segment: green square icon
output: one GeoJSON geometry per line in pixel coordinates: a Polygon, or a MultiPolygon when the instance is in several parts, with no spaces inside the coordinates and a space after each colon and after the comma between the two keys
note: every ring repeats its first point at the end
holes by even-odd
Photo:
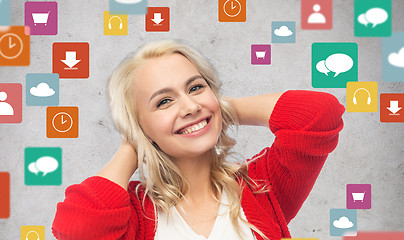
{"type": "Polygon", "coordinates": [[[62,181],[62,149],[58,147],[47,148],[41,147],[26,147],[25,150],[25,162],[24,166],[25,180],[25,185],[61,185],[62,181]]]}
{"type": "Polygon", "coordinates": [[[335,43],[312,43],[312,88],[346,88],[346,83],[350,81],[358,81],[358,47],[356,43],[341,43],[339,42],[335,43]]]}
{"type": "Polygon", "coordinates": [[[356,37],[382,37],[391,36],[392,30],[392,7],[391,0],[355,0],[354,5],[354,31],[356,37]]]}

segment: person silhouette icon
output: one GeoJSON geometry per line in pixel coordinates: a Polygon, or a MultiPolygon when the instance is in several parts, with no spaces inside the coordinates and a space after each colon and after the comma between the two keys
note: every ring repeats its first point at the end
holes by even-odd
{"type": "Polygon", "coordinates": [[[319,24],[317,23],[323,24],[321,23],[326,23],[326,19],[324,15],[318,12],[321,10],[321,6],[319,4],[315,4],[314,6],[313,4],[313,9],[314,13],[311,14],[308,19],[308,23],[314,23],[319,24]]]}
{"type": "Polygon", "coordinates": [[[7,99],[7,93],[5,92],[0,92],[0,115],[14,115],[14,110],[12,106],[8,103],[4,101],[7,99]]]}

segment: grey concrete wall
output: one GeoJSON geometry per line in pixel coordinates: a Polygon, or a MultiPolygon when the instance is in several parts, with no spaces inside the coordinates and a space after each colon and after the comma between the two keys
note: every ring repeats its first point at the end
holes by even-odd
{"type": "MultiPolygon", "coordinates": [[[[152,40],[167,38],[185,39],[202,52],[215,66],[223,83],[223,92],[230,96],[244,96],[295,89],[306,89],[317,90],[311,87],[311,43],[316,42],[357,42],[359,51],[359,81],[377,81],[379,93],[404,93],[404,83],[387,83],[382,81],[382,38],[356,38],[353,34],[353,0],[333,0],[333,30],[300,30],[300,0],[261,0],[247,1],[247,21],[243,23],[218,23],[217,1],[202,0],[198,1],[185,0],[165,1],[149,0],[149,6],[169,6],[171,13],[171,31],[161,33],[144,31],[144,16],[129,16],[129,32],[127,36],[103,36],[103,11],[108,10],[108,1],[72,0],[58,2],[59,18],[58,36],[31,36],[31,65],[27,67],[0,67],[0,83],[23,83],[23,120],[21,124],[0,124],[0,171],[8,171],[11,175],[11,216],[7,219],[0,219],[0,240],[19,240],[21,225],[44,225],[46,229],[46,239],[55,239],[51,233],[51,226],[58,202],[63,200],[66,187],[79,182],[96,173],[112,156],[119,146],[120,138],[112,123],[106,97],[106,82],[113,70],[124,57],[141,45],[152,40]],[[25,74],[30,73],[52,73],[52,42],[90,42],[90,77],[86,79],[70,80],[66,79],[60,80],[60,106],[78,106],[80,110],[79,139],[50,139],[46,137],[45,126],[46,107],[25,106],[25,74]],[[25,186],[24,181],[24,148],[29,147],[61,147],[63,151],[63,180],[61,186],[25,186]],[[268,66],[250,65],[250,44],[271,44],[271,21],[296,21],[297,39],[295,44],[272,44],[272,64],[268,66]]],[[[309,197],[296,217],[289,225],[292,236],[325,239],[342,239],[329,236],[329,208],[346,208],[345,195],[346,184],[357,183],[367,183],[372,185],[372,210],[358,210],[358,230],[404,231],[404,150],[403,145],[404,125],[397,123],[380,123],[378,113],[345,113],[343,117],[345,124],[338,147],[329,157],[309,197]]],[[[235,135],[239,143],[234,149],[247,158],[273,143],[274,137],[268,129],[257,127],[240,127],[235,135]]],[[[392,31],[404,31],[404,0],[393,0],[392,31]]],[[[12,25],[24,25],[24,1],[12,0],[12,25]]],[[[316,89],[334,94],[346,107],[346,89],[316,89]]]]}

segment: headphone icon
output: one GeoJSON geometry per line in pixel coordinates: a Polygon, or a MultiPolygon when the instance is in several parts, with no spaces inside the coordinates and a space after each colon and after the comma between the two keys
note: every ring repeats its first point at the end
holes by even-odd
{"type": "Polygon", "coordinates": [[[122,19],[118,16],[112,16],[109,20],[109,24],[108,25],[109,29],[112,29],[111,20],[114,18],[118,18],[120,20],[120,24],[119,29],[122,29],[123,28],[123,24],[122,19]]]}
{"type": "Polygon", "coordinates": [[[28,240],[28,235],[32,232],[36,234],[37,236],[37,240],[40,240],[39,234],[35,231],[29,231],[26,236],[26,240],[28,240]]]}
{"type": "Polygon", "coordinates": [[[353,103],[356,104],[357,104],[357,101],[355,95],[359,90],[365,90],[368,94],[369,95],[367,101],[368,106],[371,102],[371,97],[369,91],[364,88],[360,88],[356,90],[353,97],[353,103]]]}

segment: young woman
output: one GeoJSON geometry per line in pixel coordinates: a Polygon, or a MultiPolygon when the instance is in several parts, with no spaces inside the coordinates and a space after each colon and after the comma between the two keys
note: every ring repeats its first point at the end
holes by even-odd
{"type": "Polygon", "coordinates": [[[204,57],[189,46],[173,40],[162,40],[147,44],[138,50],[136,54],[123,62],[114,72],[109,82],[109,98],[113,119],[123,139],[119,149],[107,165],[94,176],[87,179],[80,184],[70,186],[66,191],[66,199],[58,205],[53,225],[53,234],[58,239],[202,239],[278,239],[291,237],[287,225],[295,216],[307,197],[329,153],[335,149],[338,141],[338,135],[343,126],[342,115],[345,108],[330,94],[311,91],[291,91],[239,98],[226,98],[220,95],[219,83],[214,69],[204,57]],[[231,163],[227,161],[231,148],[236,142],[226,134],[229,126],[234,124],[251,125],[269,127],[276,137],[274,143],[244,163],[231,163]],[[142,181],[128,181],[138,168],[142,181]]]}

